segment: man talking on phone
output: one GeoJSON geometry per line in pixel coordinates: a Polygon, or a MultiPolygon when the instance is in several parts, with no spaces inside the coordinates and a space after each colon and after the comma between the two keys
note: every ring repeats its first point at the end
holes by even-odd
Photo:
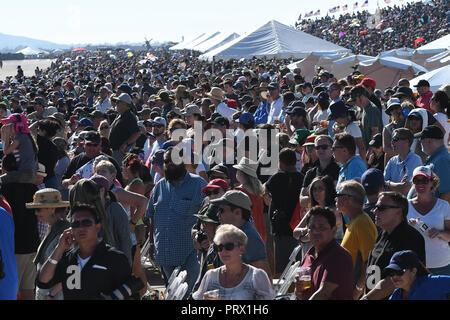
{"type": "Polygon", "coordinates": [[[61,282],[65,300],[87,300],[106,299],[121,300],[130,298],[144,286],[139,279],[132,276],[131,269],[127,257],[121,252],[107,244],[97,236],[101,228],[101,224],[95,207],[87,204],[75,204],[70,211],[71,223],[71,228],[65,230],[61,236],[57,246],[51,255],[38,272],[37,280],[37,286],[44,289],[49,288],[61,282]]]}

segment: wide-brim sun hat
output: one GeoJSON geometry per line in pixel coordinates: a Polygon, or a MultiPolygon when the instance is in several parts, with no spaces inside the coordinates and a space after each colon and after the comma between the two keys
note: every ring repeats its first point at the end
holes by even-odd
{"type": "Polygon", "coordinates": [[[39,190],[34,194],[33,198],[33,202],[25,204],[27,209],[45,208],[53,208],[70,207],[70,201],[62,201],[61,193],[57,190],[52,188],[46,188],[39,190]]]}

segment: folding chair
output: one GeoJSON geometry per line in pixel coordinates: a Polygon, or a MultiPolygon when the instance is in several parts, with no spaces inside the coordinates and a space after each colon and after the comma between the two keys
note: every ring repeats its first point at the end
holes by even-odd
{"type": "Polygon", "coordinates": [[[141,249],[141,263],[144,268],[146,268],[151,267],[156,268],[156,266],[155,262],[151,257],[149,254],[149,251],[152,244],[150,241],[150,238],[148,238],[145,242],[141,249]]]}
{"type": "Polygon", "coordinates": [[[296,272],[297,268],[300,266],[301,262],[302,261],[298,261],[292,265],[286,273],[285,279],[281,285],[276,292],[276,296],[286,294],[289,289],[289,288],[294,281],[295,280],[296,272]]]}
{"type": "Polygon", "coordinates": [[[176,290],[172,298],[168,300],[183,300],[184,296],[185,296],[188,289],[188,284],[185,282],[183,282],[176,290]]]}
{"type": "Polygon", "coordinates": [[[176,267],[169,278],[166,289],[165,290],[163,294],[166,299],[167,299],[168,294],[170,294],[171,293],[169,289],[172,289],[173,282],[175,281],[177,277],[180,272],[181,268],[181,266],[176,267]]]}
{"type": "Polygon", "coordinates": [[[282,273],[279,279],[273,279],[273,285],[275,290],[279,289],[280,287],[283,283],[285,281],[287,272],[289,271],[292,265],[293,263],[294,265],[297,256],[301,249],[301,245],[299,245],[293,249],[289,258],[289,261],[282,273]]]}

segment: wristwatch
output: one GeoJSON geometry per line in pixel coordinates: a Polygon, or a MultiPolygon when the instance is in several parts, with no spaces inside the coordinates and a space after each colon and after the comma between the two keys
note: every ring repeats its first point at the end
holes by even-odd
{"type": "Polygon", "coordinates": [[[46,296],[52,298],[52,300],[55,296],[56,295],[52,295],[50,290],[49,292],[48,290],[48,294],[47,292],[46,296]]]}

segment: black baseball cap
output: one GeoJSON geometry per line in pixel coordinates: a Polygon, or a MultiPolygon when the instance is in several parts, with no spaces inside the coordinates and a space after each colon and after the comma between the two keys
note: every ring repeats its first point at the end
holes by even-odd
{"type": "Polygon", "coordinates": [[[430,83],[426,80],[423,79],[421,80],[415,85],[413,86],[416,87],[430,87],[430,83]]]}
{"type": "Polygon", "coordinates": [[[444,134],[440,128],[438,126],[434,125],[430,125],[423,129],[421,132],[414,135],[417,138],[426,139],[424,138],[439,139],[443,139],[444,135],[444,134]]]}

